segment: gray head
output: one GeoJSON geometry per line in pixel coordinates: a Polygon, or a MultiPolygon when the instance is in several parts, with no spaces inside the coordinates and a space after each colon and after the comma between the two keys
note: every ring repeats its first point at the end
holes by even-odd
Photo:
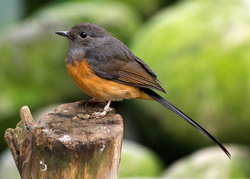
{"type": "Polygon", "coordinates": [[[104,29],[97,25],[89,23],[79,23],[73,27],[68,31],[57,31],[56,34],[66,37],[69,39],[71,48],[74,47],[82,48],[84,47],[88,47],[96,43],[96,42],[105,40],[107,37],[109,40],[110,36],[112,38],[111,34],[104,29]]]}

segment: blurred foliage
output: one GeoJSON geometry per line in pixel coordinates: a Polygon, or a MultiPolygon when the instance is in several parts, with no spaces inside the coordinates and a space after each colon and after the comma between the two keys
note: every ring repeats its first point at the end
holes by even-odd
{"type": "MultiPolygon", "coordinates": [[[[181,109],[215,136],[223,142],[250,144],[249,136],[250,114],[248,108],[250,101],[250,73],[249,69],[250,61],[250,24],[249,22],[250,8],[245,1],[239,1],[231,0],[229,1],[219,1],[215,4],[214,1],[185,1],[170,9],[162,10],[139,29],[134,37],[130,47],[135,54],[146,61],[155,71],[158,75],[159,79],[166,85],[165,89],[170,93],[164,96],[175,105],[181,109]]],[[[147,108],[146,115],[149,119],[158,121],[160,128],[149,128],[151,132],[145,131],[141,135],[146,139],[145,135],[149,135],[153,132],[159,133],[158,138],[162,140],[161,136],[165,136],[169,142],[165,142],[165,147],[171,151],[175,148],[180,149],[175,154],[179,155],[184,153],[183,148],[188,151],[202,146],[207,145],[202,135],[198,135],[196,130],[181,119],[177,117],[155,103],[151,103],[137,102],[143,109],[147,108]],[[177,145],[171,147],[172,139],[177,145]]],[[[159,140],[151,141],[162,154],[167,153],[164,147],[160,148],[158,146],[159,140]]],[[[138,126],[145,124],[144,118],[138,126]]]]}
{"type": "Polygon", "coordinates": [[[137,143],[125,140],[122,145],[122,150],[121,161],[119,169],[119,178],[132,177],[136,176],[145,177],[155,177],[159,176],[162,172],[163,168],[163,163],[161,159],[153,151],[146,147],[137,143]]]}
{"type": "Polygon", "coordinates": [[[122,2],[126,4],[134,7],[136,11],[138,11],[145,17],[149,17],[158,10],[162,7],[173,4],[175,2],[179,0],[39,0],[35,1],[31,0],[23,0],[24,5],[25,3],[26,11],[25,16],[28,16],[34,12],[42,6],[49,5],[52,3],[56,3],[69,2],[79,1],[84,2],[82,1],[88,2],[86,1],[97,3],[101,3],[113,1],[114,2],[122,2]]]}
{"type": "Polygon", "coordinates": [[[249,168],[250,164],[250,148],[246,146],[236,145],[231,145],[227,148],[231,151],[233,157],[231,161],[228,158],[221,156],[217,149],[214,147],[208,148],[198,151],[193,154],[186,157],[174,163],[164,172],[163,177],[166,178],[250,178],[250,172],[249,168]]]}

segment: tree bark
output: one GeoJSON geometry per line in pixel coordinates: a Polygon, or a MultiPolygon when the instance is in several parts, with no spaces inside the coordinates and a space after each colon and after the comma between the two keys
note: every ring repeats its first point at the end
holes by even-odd
{"type": "Polygon", "coordinates": [[[22,107],[20,114],[21,120],[17,125],[15,129],[7,129],[5,133],[5,139],[11,151],[17,167],[22,178],[25,179],[29,178],[44,179],[52,178],[53,179],[70,179],[81,178],[88,179],[93,178],[110,179],[114,179],[118,178],[118,170],[120,161],[123,131],[123,122],[121,116],[117,114],[113,111],[108,113],[105,117],[97,118],[93,117],[93,113],[99,111],[103,111],[103,105],[97,104],[90,104],[86,106],[84,101],[71,103],[61,105],[51,113],[47,114],[41,118],[38,124],[35,123],[27,106],[22,107]]]}

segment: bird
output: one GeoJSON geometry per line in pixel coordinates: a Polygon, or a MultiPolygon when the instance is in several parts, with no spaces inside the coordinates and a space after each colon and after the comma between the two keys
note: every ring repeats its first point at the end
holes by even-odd
{"type": "Polygon", "coordinates": [[[65,37],[69,40],[69,46],[66,58],[66,67],[69,74],[82,91],[94,98],[90,100],[94,102],[99,100],[108,101],[101,113],[95,113],[96,117],[101,117],[106,115],[111,109],[110,107],[111,101],[119,101],[125,99],[139,99],[156,101],[186,121],[218,145],[230,159],[231,155],[225,147],[212,135],[188,116],[172,104],[155,92],[155,90],[165,93],[167,93],[161,86],[161,82],[157,77],[156,73],[142,60],[132,53],[132,51],[123,43],[114,37],[107,31],[103,28],[94,24],[86,22],[82,22],[74,26],[68,31],[60,31],[54,32],[58,35],[65,37]]]}

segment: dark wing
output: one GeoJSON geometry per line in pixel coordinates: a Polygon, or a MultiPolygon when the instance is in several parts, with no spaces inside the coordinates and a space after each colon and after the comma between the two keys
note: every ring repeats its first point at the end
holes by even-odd
{"type": "Polygon", "coordinates": [[[158,79],[156,74],[155,73],[144,61],[137,57],[134,59],[141,64],[144,68],[146,68],[147,71],[153,75],[158,82],[162,84],[162,82],[158,79]]]}
{"type": "Polygon", "coordinates": [[[158,90],[166,93],[166,91],[159,85],[158,80],[156,75],[150,67],[143,61],[134,55],[124,44],[117,40],[111,44],[102,46],[102,48],[92,48],[85,51],[85,54],[87,62],[90,66],[93,71],[98,75],[104,78],[120,83],[134,86],[142,88],[148,88],[158,90]]]}

